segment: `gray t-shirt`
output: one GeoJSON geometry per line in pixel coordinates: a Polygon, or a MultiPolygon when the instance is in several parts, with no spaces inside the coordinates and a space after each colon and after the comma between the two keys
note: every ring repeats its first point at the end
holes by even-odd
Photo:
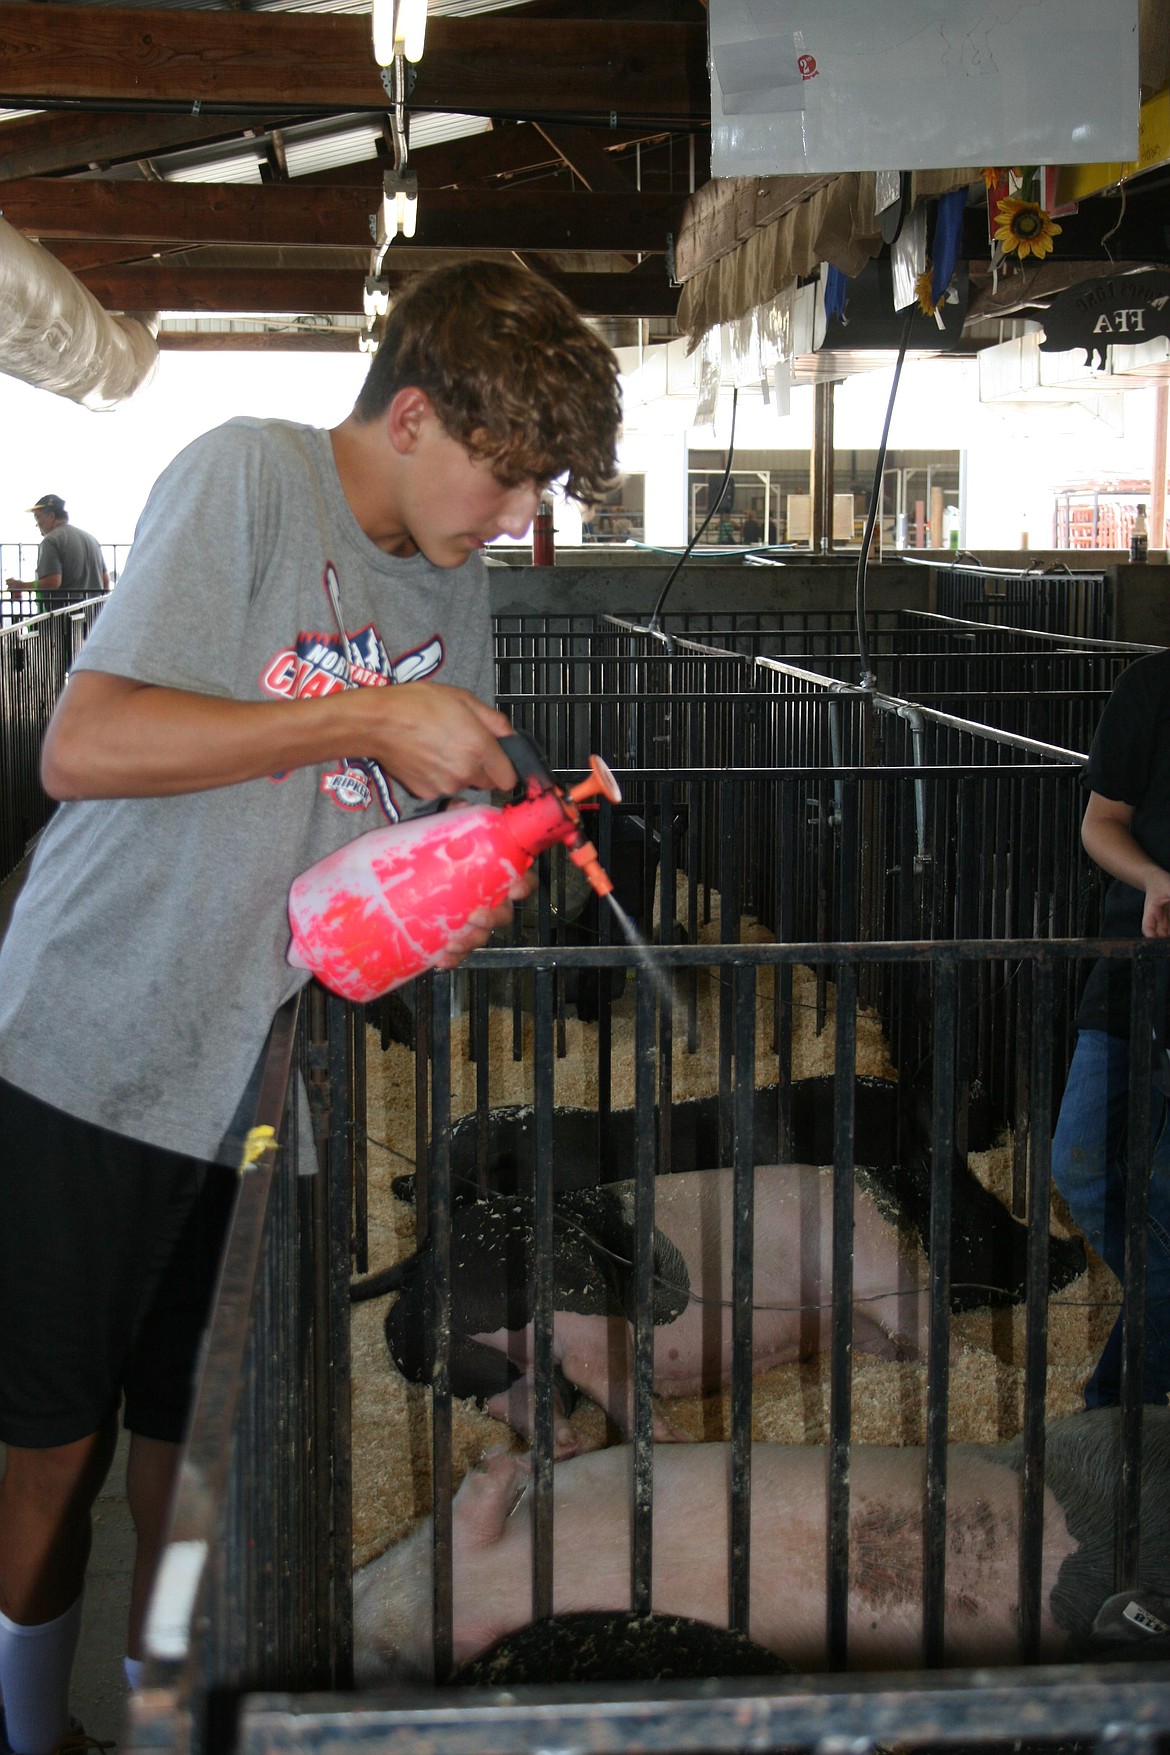
{"type": "Polygon", "coordinates": [[[42,539],[38,553],[37,580],[60,573],[60,589],[71,592],[84,592],[88,595],[101,595],[104,591],[105,564],[100,545],[92,535],[66,522],[49,531],[42,539]]]}
{"type": "MultiPolygon", "coordinates": [[[[287,895],[292,878],[338,846],[420,807],[357,749],[344,761],[184,796],[67,802],[59,807],[42,836],[0,955],[0,1076],[59,1108],[128,1136],[203,1158],[217,1157],[279,1005],[309,977],[288,965],[287,895]]],[[[160,476],[143,513],[124,572],[75,666],[237,700],[306,699],[352,684],[378,686],[427,676],[494,698],[488,591],[479,554],[455,570],[386,556],[362,532],[340,487],[328,432],[283,422],[240,418],[193,442],[160,476]]]]}

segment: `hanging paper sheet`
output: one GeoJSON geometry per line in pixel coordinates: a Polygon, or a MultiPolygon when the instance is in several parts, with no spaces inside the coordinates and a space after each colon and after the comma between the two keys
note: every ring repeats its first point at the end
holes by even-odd
{"type": "Polygon", "coordinates": [[[729,176],[930,169],[1015,163],[1068,165],[1135,157],[1139,107],[1137,0],[945,0],[710,0],[713,176],[729,176]]]}

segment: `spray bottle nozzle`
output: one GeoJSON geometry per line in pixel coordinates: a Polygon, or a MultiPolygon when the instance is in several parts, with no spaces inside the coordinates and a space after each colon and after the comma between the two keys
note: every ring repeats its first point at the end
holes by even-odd
{"type": "MultiPolygon", "coordinates": [[[[545,791],[559,791],[539,748],[525,732],[514,732],[498,741],[512,764],[521,783],[545,791]]],[[[575,804],[601,793],[613,803],[621,802],[621,789],[608,765],[598,755],[590,755],[591,774],[569,790],[567,797],[575,804]]]]}
{"type": "Polygon", "coordinates": [[[597,851],[592,842],[582,840],[569,847],[569,857],[584,873],[595,893],[600,896],[611,894],[614,887],[611,880],[598,860],[597,851]]]}
{"type": "Polygon", "coordinates": [[[613,884],[598,861],[596,848],[587,838],[581,823],[580,806],[589,799],[604,795],[612,804],[621,802],[621,790],[609,766],[597,755],[590,755],[590,774],[566,791],[557,786],[535,744],[525,733],[515,733],[499,740],[530,797],[541,795],[555,797],[567,827],[571,825],[572,833],[556,835],[556,839],[563,840],[574,863],[581,867],[597,895],[612,893],[613,884]]]}

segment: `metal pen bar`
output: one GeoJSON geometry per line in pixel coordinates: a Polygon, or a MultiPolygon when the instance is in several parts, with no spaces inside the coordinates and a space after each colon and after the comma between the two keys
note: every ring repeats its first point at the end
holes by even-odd
{"type": "Polygon", "coordinates": [[[417,1244],[421,1247],[428,1237],[430,1229],[428,1169],[431,1155],[430,1132],[430,1055],[417,1049],[430,1041],[432,1030],[433,992],[433,978],[428,975],[417,979],[413,985],[414,1001],[414,1031],[416,1050],[414,1057],[415,1108],[415,1211],[417,1244]]]}
{"type": "Polygon", "coordinates": [[[490,1095],[490,976],[469,974],[468,978],[471,984],[471,1021],[474,1032],[476,1075],[476,1113],[475,1158],[476,1187],[480,1198],[489,1194],[490,1134],[488,1118],[490,1095]]]}
{"type": "Polygon", "coordinates": [[[1022,1478],[1019,1568],[1021,1662],[1035,1662],[1039,1659],[1042,1630],[1042,1570],[1044,1527],[1045,1433],[1048,1350],[1048,1268],[1051,1201],[1050,1168],[1050,1125],[1052,1101],[1051,1025],[1053,998],[1053,964],[1041,963],[1034,972],[1035,1030],[1033,1034],[1032,1102],[1037,1124],[1033,1131],[1030,1175],[1027,1190],[1027,1274],[1023,1428],[1024,1462],[1022,1478]]]}
{"type": "Polygon", "coordinates": [[[450,1371],[452,1332],[451,1304],[452,1290],[451,1220],[453,1211],[450,1136],[451,1090],[451,1036],[454,988],[452,972],[435,970],[426,984],[430,986],[431,1142],[426,1180],[432,1272],[433,1363],[431,1386],[432,1446],[432,1485],[434,1548],[433,1610],[435,1678],[441,1682],[449,1676],[453,1659],[452,1421],[450,1371]]]}
{"type": "Polygon", "coordinates": [[[866,1678],[794,1678],[769,1682],[696,1680],[613,1686],[463,1690],[399,1698],[367,1697],[357,1714],[352,1697],[261,1695],[246,1703],[240,1729],[240,1755],[308,1755],[346,1749],[366,1755],[541,1755],[553,1749],[600,1755],[635,1749],[648,1755],[742,1755],[742,1751],[815,1751],[830,1736],[837,1751],[860,1745],[923,1751],[984,1749],[1014,1755],[1026,1731],[1029,1747],[1055,1748],[1074,1740],[1097,1739],[1103,1755],[1117,1742],[1126,1755],[1164,1742],[1166,1682],[1163,1665],[1052,1666],[959,1672],[940,1678],[918,1673],[866,1678]]]}
{"type": "Polygon", "coordinates": [[[855,1066],[856,1062],[856,976],[852,966],[839,971],[837,987],[832,1218],[832,1299],[830,1361],[830,1410],[827,1496],[828,1586],[826,1616],[829,1669],[844,1669],[848,1658],[850,1460],[852,1386],[855,1066]]]}
{"type": "Polygon", "coordinates": [[[306,1570],[315,1586],[311,1611],[313,1626],[329,1629],[329,1681],[341,1686],[351,1677],[352,1599],[344,1584],[352,1557],[352,1473],[349,1310],[350,1222],[355,1174],[360,1166],[363,1189],[365,1158],[365,1009],[330,994],[327,1015],[332,1102],[328,1159],[325,1173],[310,1178],[315,1234],[324,1241],[314,1253],[314,1380],[317,1430],[333,1434],[330,1465],[312,1472],[313,1492],[305,1497],[313,1512],[305,1537],[306,1551],[311,1551],[311,1528],[328,1533],[332,1565],[306,1570]]]}
{"type": "MultiPolygon", "coordinates": [[[[719,823],[719,848],[720,937],[723,944],[735,944],[739,938],[739,870],[737,825],[741,809],[741,794],[737,786],[729,782],[721,790],[718,801],[719,823]]],[[[730,971],[721,971],[719,978],[719,1035],[720,1163],[731,1163],[733,1148],[733,1119],[731,1103],[734,1044],[733,978],[730,971]]]]}
{"type": "MultiPolygon", "coordinates": [[[[677,910],[677,880],[675,826],[676,797],[673,782],[667,778],[659,784],[657,817],[659,840],[658,871],[660,942],[668,944],[674,942],[677,910]]],[[[668,978],[663,984],[658,1011],[659,1050],[658,1108],[659,1116],[658,1145],[658,1168],[665,1172],[672,1163],[672,1123],[674,1078],[674,982],[668,978]]],[[[652,918],[652,906],[645,917],[652,918]]]]}
{"type": "Polygon", "coordinates": [[[533,1491],[533,1617],[545,1618],[552,1613],[554,1516],[553,1495],[553,1313],[552,1270],[554,1255],[554,1205],[555,1183],[553,1118],[554,1106],[554,967],[536,970],[533,1012],[534,1140],[533,1226],[534,1238],[533,1298],[534,1402],[533,1491]]]}
{"type": "Polygon", "coordinates": [[[212,1319],[205,1339],[166,1538],[149,1607],[145,1637],[148,1685],[169,1685],[191,1699],[195,1686],[197,1616],[209,1584],[209,1560],[218,1543],[229,1494],[231,1439],[245,1383],[244,1361],[257,1291],[263,1242],[293,1059],[300,993],[284,1004],[273,1020],[264,1054],[253,1127],[248,1133],[219,1269],[212,1319]]]}
{"type": "Polygon", "coordinates": [[[631,1600],[635,1613],[645,1614],[652,1608],[653,1504],[653,1441],[655,1194],[656,1161],[654,1040],[656,1001],[654,982],[640,970],[635,977],[635,1137],[634,1170],[635,1230],[635,1304],[633,1330],[633,1440],[631,1600]]]}
{"type": "Polygon", "coordinates": [[[352,1185],[352,1234],[353,1266],[360,1275],[368,1272],[369,1210],[368,1202],[367,1065],[365,1049],[366,1030],[370,1021],[365,1007],[353,1007],[351,1011],[349,1048],[352,1058],[352,1131],[350,1152],[352,1185]]]}
{"type": "Polygon", "coordinates": [[[754,1132],[756,994],[755,970],[741,965],[732,972],[732,996],[735,1016],[732,1184],[732,1342],[729,1543],[729,1626],[746,1634],[750,1624],[751,1571],[752,1407],[754,1287],[754,1219],[755,1165],[754,1132]]]}
{"type": "Polygon", "coordinates": [[[933,1011],[934,1063],[931,1156],[931,1198],[929,1228],[930,1316],[927,1374],[926,1457],[923,1588],[923,1651],[926,1668],[938,1667],[944,1662],[949,1376],[950,1266],[952,1219],[951,1181],[954,1158],[953,1118],[957,981],[957,966],[949,956],[940,956],[934,972],[935,987],[933,1011]]]}

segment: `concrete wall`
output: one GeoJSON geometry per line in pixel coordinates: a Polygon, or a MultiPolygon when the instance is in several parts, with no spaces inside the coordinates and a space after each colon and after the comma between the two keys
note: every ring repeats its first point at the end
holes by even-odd
{"type": "Polygon", "coordinates": [[[1139,565],[1121,564],[1114,569],[1116,580],[1115,615],[1115,638],[1170,647],[1170,566],[1164,562],[1139,565]]]}
{"type": "MultiPolygon", "coordinates": [[[[627,555],[605,547],[562,551],[555,566],[538,568],[523,563],[490,566],[493,611],[499,613],[651,614],[677,557],[632,548],[627,555]]],[[[747,565],[739,558],[688,560],[671,587],[664,609],[682,612],[855,611],[857,555],[828,558],[797,557],[778,566],[747,565]]],[[[982,565],[1010,569],[1059,567],[1103,572],[1115,585],[1115,639],[1170,646],[1170,564],[1162,557],[1137,567],[1111,551],[1078,556],[1065,551],[1014,553],[980,555],[982,565]]],[[[886,561],[869,565],[865,599],[869,610],[931,609],[931,568],[919,564],[886,561]]]]}

